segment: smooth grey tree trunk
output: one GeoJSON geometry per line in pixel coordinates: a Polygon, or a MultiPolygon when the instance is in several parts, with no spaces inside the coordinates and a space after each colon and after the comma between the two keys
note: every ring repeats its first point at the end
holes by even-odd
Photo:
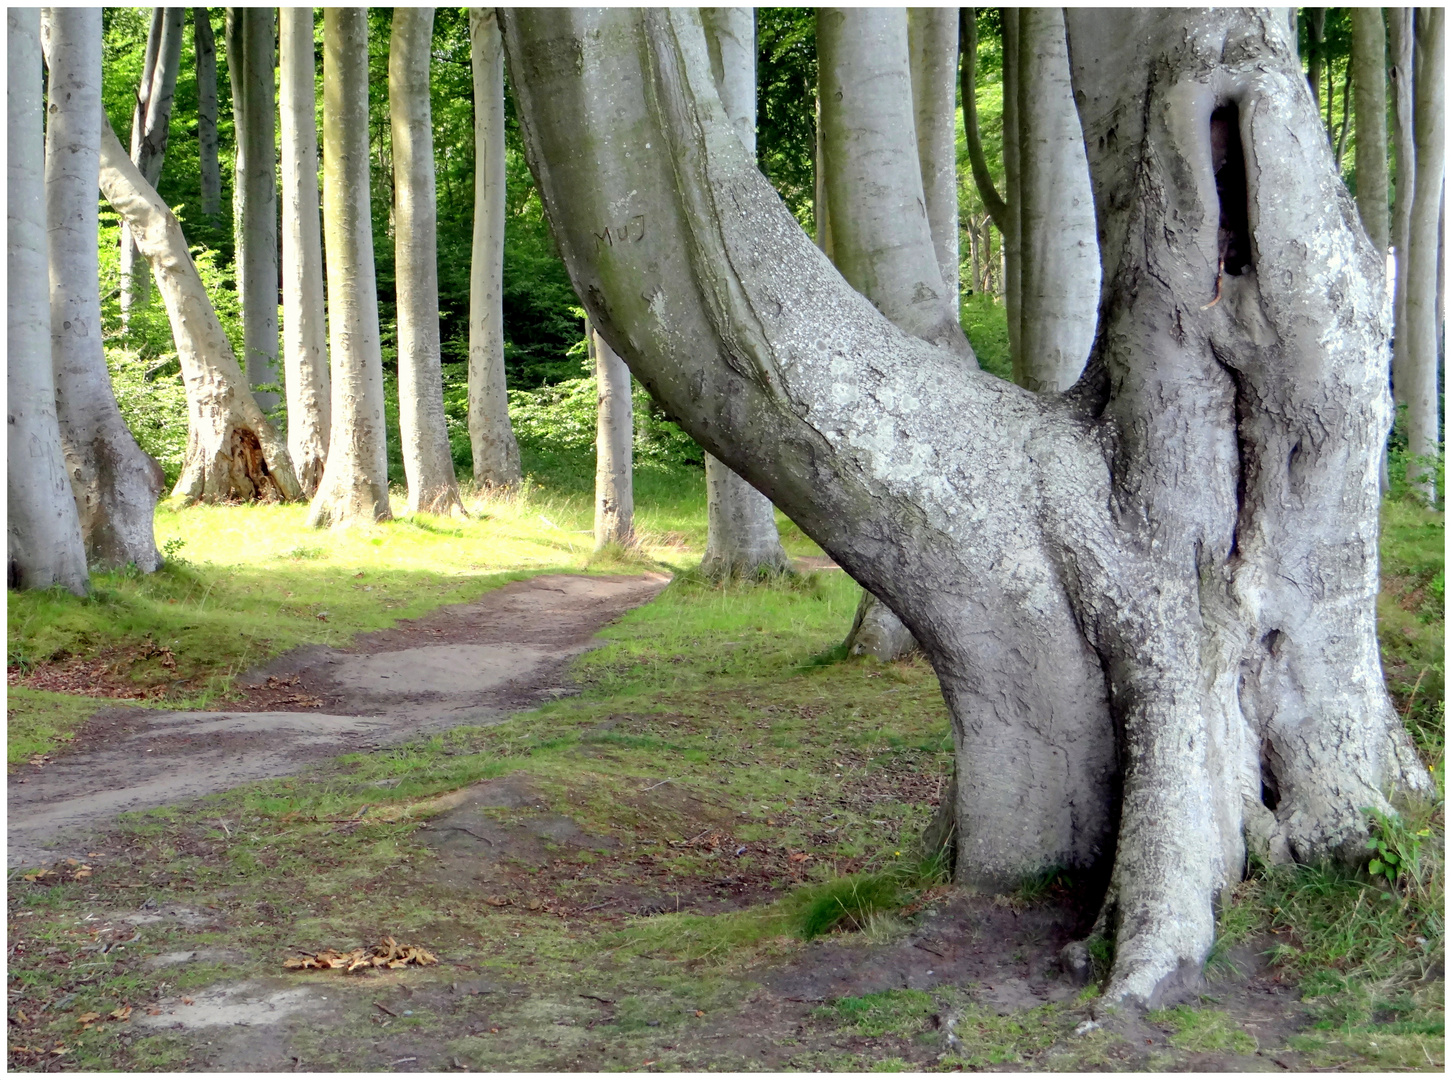
{"type": "Polygon", "coordinates": [[[1394,249],[1392,385],[1396,403],[1399,409],[1407,405],[1406,391],[1411,381],[1409,370],[1409,338],[1406,322],[1411,213],[1415,194],[1414,81],[1414,30],[1412,8],[1387,8],[1389,78],[1392,102],[1392,143],[1396,164],[1394,199],[1391,220],[1391,241],[1394,249]]]}
{"type": "Polygon", "coordinates": [[[1153,1003],[1195,978],[1213,942],[1215,900],[1240,877],[1249,845],[1271,859],[1364,858],[1367,806],[1389,811],[1385,790],[1434,788],[1385,692],[1376,639],[1376,455],[1390,419],[1379,263],[1340,181],[1279,25],[1255,10],[1071,10],[1068,39],[1102,238],[1103,342],[1074,393],[1041,397],[966,367],[958,355],[900,330],[857,293],[806,238],[730,130],[713,84],[700,18],[691,9],[519,9],[506,13],[505,35],[526,149],[563,258],[593,321],[685,430],[763,491],[858,581],[892,603],[934,664],[954,725],[957,878],[999,888],[1041,869],[1114,863],[1102,922],[1115,938],[1114,966],[1098,1008],[1153,1003]],[[1254,222],[1253,263],[1225,279],[1221,302],[1205,306],[1218,274],[1221,216],[1254,222]],[[635,241],[601,251],[600,221],[646,220],[635,241]],[[746,397],[753,422],[723,441],[721,416],[746,397]],[[1215,144],[1241,164],[1215,177],[1215,144]],[[588,132],[597,153],[574,153],[588,132]]]}
{"type": "Polygon", "coordinates": [[[956,140],[956,96],[959,52],[958,13],[954,8],[908,8],[909,65],[919,161],[929,227],[946,295],[956,313],[958,309],[959,285],[959,225],[956,140]]]}
{"type": "Polygon", "coordinates": [[[324,8],[324,191],[323,214],[327,261],[328,322],[332,376],[331,433],[325,472],[310,508],[308,523],[315,527],[369,524],[390,518],[381,347],[371,216],[368,111],[368,25],[366,8],[324,8]]]}
{"type": "Polygon", "coordinates": [[[168,314],[188,399],[188,446],[181,473],[173,494],[184,503],[298,499],[302,495],[286,445],[254,400],[194,263],[177,218],[125,152],[103,115],[99,176],[102,194],[130,229],[142,256],[148,261],[168,314]]]}
{"type": "Polygon", "coordinates": [[[7,161],[7,422],[7,582],[11,589],[47,589],[57,585],[81,597],[89,591],[89,577],[76,504],[67,475],[55,405],[55,385],[51,359],[51,317],[47,281],[47,239],[44,170],[45,160],[39,8],[7,9],[8,156],[7,161]]]}
{"type": "Polygon", "coordinates": [[[1351,8],[1352,36],[1351,66],[1355,88],[1355,159],[1357,202],[1362,222],[1374,246],[1385,253],[1390,243],[1388,195],[1386,36],[1382,8],[1351,8]]]}
{"type": "MultiPolygon", "coordinates": [[[[776,527],[775,511],[770,501],[708,452],[705,456],[708,522],[707,543],[700,570],[710,579],[717,580],[773,576],[792,569],[776,527]]],[[[754,10],[750,8],[702,8],[702,16],[714,76],[722,104],[749,155],[756,156],[756,67],[754,10]]]]}
{"type": "Polygon", "coordinates": [[[394,10],[389,57],[389,104],[395,183],[394,193],[400,431],[410,513],[464,515],[445,421],[442,381],[437,258],[437,209],[429,80],[434,8],[399,7],[394,10]]]}
{"type": "Polygon", "coordinates": [[[133,564],[144,573],[156,570],[162,561],[154,541],[153,515],[164,478],[158,464],[139,448],[117,407],[103,350],[99,288],[98,217],[99,155],[103,118],[101,96],[102,25],[100,8],[49,8],[45,10],[45,49],[50,73],[45,155],[45,184],[52,357],[59,429],[89,564],[113,569],[133,564]]]}
{"type": "Polygon", "coordinates": [[[1407,405],[1408,479],[1429,504],[1436,505],[1435,462],[1441,450],[1438,381],[1440,327],[1437,316],[1437,286],[1441,204],[1445,153],[1444,8],[1417,8],[1415,18],[1415,187],[1409,229],[1406,305],[1407,361],[1402,372],[1404,399],[1407,405]]]}
{"type": "Polygon", "coordinates": [[[197,113],[201,212],[212,217],[221,211],[221,180],[218,153],[218,104],[215,41],[208,8],[192,8],[195,66],[198,97],[197,113]]]}
{"type": "Polygon", "coordinates": [[[278,384],[279,327],[278,322],[278,195],[274,77],[275,8],[228,8],[228,61],[232,87],[236,142],[234,207],[235,260],[244,331],[244,368],[260,407],[266,412],[276,407],[280,396],[273,390],[257,389],[278,384]]]}
{"type": "Polygon", "coordinates": [[[1319,121],[1322,97],[1322,79],[1324,52],[1325,8],[1306,8],[1308,46],[1306,55],[1307,67],[1307,79],[1317,111],[1319,121]]]}
{"type": "Polygon", "coordinates": [[[1021,135],[1020,104],[1021,55],[1020,42],[1021,8],[1000,8],[1003,64],[1002,71],[1002,156],[1004,168],[1004,200],[1006,207],[1006,228],[1002,228],[1003,238],[1004,285],[1011,364],[1015,373],[1022,368],[1022,194],[1020,164],[1020,139],[1021,135]]]}
{"type": "Polygon", "coordinates": [[[283,335],[288,447],[303,496],[310,498],[317,492],[327,457],[331,413],[318,174],[314,16],[312,8],[281,8],[279,28],[279,106],[281,119],[283,335]]]}
{"type": "Polygon", "coordinates": [[[594,528],[596,549],[612,544],[628,547],[634,543],[633,514],[633,408],[630,370],[604,339],[596,333],[594,340],[595,370],[597,385],[596,493],[594,528]]]}
{"type": "Polygon", "coordinates": [[[475,212],[471,269],[468,392],[468,424],[476,489],[511,489],[522,479],[519,451],[509,418],[504,352],[503,309],[503,259],[506,201],[504,90],[504,62],[496,9],[470,8],[470,35],[474,90],[475,172],[475,212]]]}

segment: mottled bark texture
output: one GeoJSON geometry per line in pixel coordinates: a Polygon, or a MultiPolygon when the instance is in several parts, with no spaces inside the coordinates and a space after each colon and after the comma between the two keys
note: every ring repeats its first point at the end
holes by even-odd
{"type": "Polygon", "coordinates": [[[1445,150],[1445,84],[1444,80],[1445,8],[1417,8],[1415,16],[1415,54],[1414,95],[1415,181],[1409,226],[1405,310],[1407,342],[1406,364],[1398,373],[1401,398],[1405,401],[1408,445],[1408,480],[1430,504],[1436,504],[1435,461],[1441,450],[1438,380],[1440,350],[1437,293],[1441,208],[1445,150]]]}
{"type": "Polygon", "coordinates": [[[109,569],[134,565],[143,572],[156,571],[162,560],[154,542],[153,515],[164,478],[160,467],[136,444],[116,404],[103,350],[99,288],[98,223],[99,154],[103,119],[101,96],[102,25],[100,8],[45,8],[46,55],[49,68],[49,97],[45,152],[45,181],[51,340],[57,415],[67,470],[75,498],[88,564],[109,569]]]}
{"type": "Polygon", "coordinates": [[[389,58],[389,103],[394,169],[395,264],[397,307],[400,432],[410,511],[446,515],[464,515],[454,469],[444,413],[439,322],[437,254],[437,214],[429,78],[434,9],[398,7],[393,16],[389,58]]]}
{"type": "Polygon", "coordinates": [[[390,518],[381,348],[371,215],[368,111],[368,28],[366,8],[324,8],[324,110],[324,228],[327,256],[328,324],[332,374],[331,434],[325,472],[310,508],[308,523],[315,527],[367,524],[390,518]]]}
{"type": "Polygon", "coordinates": [[[182,229],[174,214],[128,157],[103,116],[100,162],[101,193],[130,229],[142,256],[148,261],[170,321],[188,399],[188,442],[182,472],[172,494],[185,503],[267,499],[295,500],[302,495],[286,445],[262,413],[251,393],[192,259],[182,229]]]}
{"type": "Polygon", "coordinates": [[[1386,35],[1382,8],[1351,8],[1350,13],[1352,28],[1352,75],[1355,91],[1355,163],[1358,210],[1369,237],[1378,250],[1386,253],[1390,240],[1388,195],[1386,35]]]}
{"type": "Polygon", "coordinates": [[[475,211],[471,265],[468,382],[468,422],[473,464],[473,481],[476,488],[513,488],[522,478],[518,446],[509,418],[505,367],[502,297],[506,191],[504,95],[504,62],[496,9],[471,7],[469,16],[474,98],[475,166],[475,211]]]}
{"type": "Polygon", "coordinates": [[[76,504],[67,475],[56,414],[54,375],[52,371],[47,267],[42,78],[39,8],[7,9],[7,277],[7,582],[11,589],[45,589],[58,585],[79,596],[89,590],[89,578],[76,504]]]}
{"type": "Polygon", "coordinates": [[[276,169],[274,76],[275,8],[228,8],[227,19],[228,64],[232,90],[236,148],[233,202],[236,271],[244,334],[244,368],[260,407],[267,412],[276,406],[280,396],[273,390],[257,389],[278,384],[279,327],[278,322],[278,182],[276,169]]]}
{"type": "Polygon", "coordinates": [[[957,12],[956,8],[908,8],[909,67],[919,161],[929,228],[945,290],[945,294],[956,312],[959,293],[959,227],[956,142],[956,96],[959,49],[957,12]]]}
{"type": "Polygon", "coordinates": [[[628,546],[634,542],[633,517],[633,414],[630,370],[605,340],[597,334],[594,343],[597,388],[596,491],[594,527],[596,549],[612,544],[628,546]]]}
{"type": "MultiPolygon", "coordinates": [[[[705,454],[708,524],[707,543],[701,566],[702,573],[714,580],[773,576],[792,568],[781,544],[772,503],[715,457],[705,454]]],[[[756,68],[754,11],[750,8],[702,8],[702,17],[714,77],[724,110],[750,156],[756,156],[756,68]]]]}
{"type": "Polygon", "coordinates": [[[221,207],[221,185],[217,128],[218,106],[215,41],[208,8],[192,8],[195,67],[198,99],[197,114],[201,212],[209,216],[219,214],[221,207]]]}
{"type": "Polygon", "coordinates": [[[560,250],[593,321],[690,435],[773,499],[849,573],[899,612],[935,667],[952,719],[956,753],[956,876],[1000,887],[1048,866],[1087,867],[1114,858],[1104,921],[1117,941],[1105,1002],[1153,1002],[1198,971],[1213,941],[1215,899],[1242,874],[1247,843],[1278,859],[1364,851],[1364,807],[1386,808],[1390,785],[1431,790],[1383,687],[1375,631],[1377,493],[1375,455],[1390,420],[1377,261],[1336,173],[1282,32],[1258,12],[1101,9],[1069,14],[1069,41],[1099,219],[1105,290],[1100,349],[1074,392],[1042,397],[987,375],[883,318],[806,238],[729,129],[716,94],[698,18],[690,9],[581,11],[511,10],[504,28],[524,140],[560,250]],[[1250,256],[1213,306],[1222,216],[1245,225],[1250,256]],[[1224,139],[1242,169],[1216,178],[1213,147],[1224,139]],[[606,245],[603,230],[635,219],[629,242],[606,245]]]}
{"type": "Polygon", "coordinates": [[[279,107],[281,120],[283,337],[288,447],[303,495],[310,498],[317,492],[327,457],[331,411],[318,176],[314,20],[312,8],[280,8],[279,13],[279,107]]]}

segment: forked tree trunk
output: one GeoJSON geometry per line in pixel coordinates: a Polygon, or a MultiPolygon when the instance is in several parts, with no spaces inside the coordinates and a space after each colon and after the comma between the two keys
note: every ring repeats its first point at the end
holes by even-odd
{"type": "Polygon", "coordinates": [[[46,589],[57,585],[83,597],[89,590],[89,578],[76,504],[67,475],[55,407],[55,384],[51,361],[51,324],[47,272],[42,75],[39,8],[7,9],[8,154],[7,161],[7,421],[7,581],[11,589],[46,589]]]}
{"type": "Polygon", "coordinates": [[[1350,15],[1352,26],[1352,54],[1351,65],[1355,87],[1355,163],[1357,192],[1356,199],[1362,222],[1374,246],[1385,254],[1390,242],[1388,200],[1386,36],[1382,8],[1351,8],[1350,15]]]}
{"type": "Polygon", "coordinates": [[[410,511],[447,515],[464,515],[450,449],[443,404],[437,261],[437,211],[429,79],[434,12],[432,8],[399,7],[394,10],[389,58],[389,105],[396,185],[394,193],[400,431],[410,511]]]}
{"type": "Polygon", "coordinates": [[[596,494],[594,528],[596,549],[612,544],[628,546],[634,542],[633,517],[633,411],[630,370],[604,339],[597,334],[594,339],[595,371],[597,386],[596,494]]]}
{"type": "Polygon", "coordinates": [[[303,495],[310,498],[317,492],[327,457],[331,413],[318,178],[314,24],[312,8],[281,8],[279,36],[282,191],[282,222],[283,338],[289,450],[303,495]]]}
{"type": "Polygon", "coordinates": [[[522,477],[519,451],[509,418],[505,367],[502,298],[506,193],[504,91],[504,62],[496,11],[491,8],[471,8],[469,17],[474,93],[475,169],[475,210],[470,285],[468,420],[473,466],[473,481],[476,487],[508,489],[517,486],[522,477]]]}
{"type": "Polygon", "coordinates": [[[310,508],[308,523],[315,527],[367,524],[390,518],[380,330],[373,250],[369,168],[368,90],[368,25],[366,8],[324,8],[324,228],[327,256],[329,342],[332,365],[331,440],[324,474],[310,508]]]}
{"type": "Polygon", "coordinates": [[[50,71],[45,156],[45,183],[52,361],[54,366],[57,419],[89,564],[116,569],[133,564],[144,573],[156,570],[162,561],[154,541],[153,514],[164,477],[158,465],[137,445],[120,412],[113,393],[102,345],[97,241],[99,157],[103,117],[101,98],[102,25],[99,8],[45,8],[46,55],[50,71]]]}
{"type": "Polygon", "coordinates": [[[954,8],[908,8],[909,64],[918,152],[928,223],[946,295],[956,314],[959,294],[959,226],[956,141],[956,96],[959,49],[958,14],[954,8]]]}
{"type": "MultiPolygon", "coordinates": [[[[701,572],[714,581],[777,575],[791,568],[780,539],[771,502],[711,454],[705,454],[708,522],[707,543],[701,566],[701,572]]],[[[702,8],[702,17],[715,80],[725,111],[751,157],[756,157],[756,66],[754,10],[750,8],[702,8]]]]}
{"type": "Polygon", "coordinates": [[[1388,788],[1432,789],[1384,690],[1376,638],[1376,453],[1389,419],[1378,259],[1355,220],[1282,34],[1257,12],[1105,9],[1069,13],[1070,49],[1104,244],[1103,344],[1074,393],[1044,398],[964,367],[960,357],[899,330],[845,283],[804,235],[729,130],[714,88],[699,18],[690,9],[514,9],[504,31],[526,146],[564,260],[601,334],[622,348],[634,372],[696,439],[766,493],[857,580],[893,603],[934,664],[954,723],[958,879],[1002,886],[1048,866],[1087,867],[1115,852],[1104,922],[1116,943],[1104,1004],[1153,1002],[1196,975],[1213,942],[1215,899],[1241,875],[1247,844],[1281,860],[1365,851],[1365,806],[1386,809],[1388,788]],[[1222,215],[1248,254],[1214,305],[1222,215]],[[645,219],[636,241],[601,251],[599,222],[645,219]],[[724,441],[721,417],[745,399],[750,422],[724,441]]]}
{"type": "Polygon", "coordinates": [[[198,96],[197,120],[200,184],[201,213],[210,216],[218,214],[221,208],[220,197],[221,189],[217,125],[218,107],[215,41],[208,8],[193,8],[192,13],[196,79],[198,96]]]}
{"type": "Polygon", "coordinates": [[[286,445],[262,413],[250,391],[192,259],[177,218],[128,157],[103,116],[99,187],[113,208],[129,225],[142,255],[149,263],[168,314],[188,397],[188,441],[186,457],[173,495],[185,503],[272,499],[293,500],[302,495],[286,445]]]}

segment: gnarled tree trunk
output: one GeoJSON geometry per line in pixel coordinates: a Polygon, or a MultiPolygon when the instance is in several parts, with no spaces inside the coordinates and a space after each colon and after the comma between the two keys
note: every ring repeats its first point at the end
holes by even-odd
{"type": "Polygon", "coordinates": [[[76,504],[67,475],[56,414],[54,374],[52,368],[47,268],[42,81],[39,8],[7,9],[8,98],[7,217],[7,421],[7,577],[9,588],[45,589],[58,585],[77,595],[86,595],[90,585],[76,504]]]}
{"type": "Polygon", "coordinates": [[[633,517],[633,409],[630,370],[604,339],[597,334],[594,339],[595,369],[597,384],[597,458],[594,532],[597,549],[609,544],[628,546],[634,542],[633,517]]]}
{"type": "Polygon", "coordinates": [[[381,349],[370,202],[368,104],[368,28],[366,8],[329,8],[324,10],[324,228],[327,254],[328,314],[332,376],[331,432],[327,463],[307,519],[311,527],[344,526],[390,519],[381,349]]]}
{"type": "Polygon", "coordinates": [[[509,419],[504,354],[502,298],[506,193],[504,92],[504,63],[496,11],[491,8],[470,8],[470,35],[474,90],[475,170],[475,211],[470,286],[468,417],[475,487],[508,489],[517,485],[522,477],[518,446],[509,419]]]}
{"type": "Polygon", "coordinates": [[[101,83],[102,32],[100,8],[45,8],[46,55],[49,68],[49,107],[45,152],[45,182],[52,358],[54,368],[57,415],[67,468],[76,501],[88,563],[113,569],[133,564],[144,573],[156,570],[162,561],[154,541],[153,514],[164,477],[158,465],[137,444],[126,425],[112,391],[101,338],[97,196],[102,122],[101,83]]]}
{"type": "Polygon", "coordinates": [[[218,107],[215,41],[208,8],[192,8],[195,67],[198,97],[197,120],[200,184],[201,213],[210,216],[219,214],[221,187],[217,127],[218,107]]]}
{"type": "Polygon", "coordinates": [[[892,603],[934,664],[954,723],[958,879],[1002,884],[1049,866],[1088,866],[1115,855],[1104,921],[1117,943],[1104,1003],[1153,1001],[1195,975],[1213,943],[1215,898],[1241,874],[1247,843],[1278,859],[1364,851],[1364,806],[1384,808],[1389,785],[1431,790],[1382,683],[1375,631],[1377,450],[1389,418],[1378,260],[1337,177],[1280,26],[1256,11],[1071,11],[1068,36],[1103,240],[1103,343],[1074,392],[1043,398],[964,366],[960,356],[899,330],[845,283],[801,231],[729,130],[713,85],[698,16],[689,10],[511,10],[504,28],[527,150],[563,256],[593,321],[692,436],[761,489],[860,582],[892,603]],[[600,225],[643,218],[632,242],[601,248],[600,225]],[[1231,261],[1214,306],[1222,223],[1246,261],[1231,261]],[[720,421],[747,398],[749,425],[731,430],[720,421]],[[598,154],[573,153],[587,137],[598,154]]]}

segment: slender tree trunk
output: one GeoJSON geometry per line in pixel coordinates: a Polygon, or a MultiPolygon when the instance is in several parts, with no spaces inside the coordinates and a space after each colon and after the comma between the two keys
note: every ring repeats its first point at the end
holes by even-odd
{"type": "Polygon", "coordinates": [[[1067,390],[1078,378],[1094,341],[1100,282],[1096,224],[1082,133],[1072,91],[1062,8],[1024,8],[1019,11],[1019,83],[1018,87],[1020,242],[1020,350],[1014,361],[1014,382],[1038,393],[1067,390]]]}
{"type": "Polygon", "coordinates": [[[953,8],[908,8],[909,68],[919,160],[929,227],[945,290],[955,313],[958,309],[959,283],[959,221],[956,140],[956,94],[959,51],[958,14],[953,8]]]}
{"type": "Polygon", "coordinates": [[[373,246],[369,168],[368,83],[368,28],[366,8],[328,8],[324,10],[324,189],[323,216],[327,258],[328,319],[332,368],[331,430],[326,467],[309,512],[308,524],[318,527],[372,523],[390,518],[381,347],[373,246]]]}
{"type": "Polygon", "coordinates": [[[395,250],[397,300],[400,430],[410,513],[464,515],[444,415],[440,341],[437,258],[437,209],[429,81],[434,8],[399,7],[394,10],[389,58],[389,98],[392,147],[396,165],[395,212],[397,227],[395,250]]]}
{"type": "Polygon", "coordinates": [[[45,8],[50,99],[46,137],[45,173],[52,358],[54,365],[57,419],[89,564],[115,569],[132,564],[147,573],[162,565],[153,532],[154,509],[164,478],[158,464],[138,447],[120,412],[112,390],[102,345],[97,238],[99,161],[102,122],[101,85],[102,29],[99,8],[45,8]]]}
{"type": "Polygon", "coordinates": [[[1444,8],[1417,8],[1415,19],[1415,191],[1410,218],[1406,304],[1407,357],[1404,392],[1407,405],[1408,479],[1430,504],[1436,504],[1435,461],[1440,453],[1440,435],[1438,391],[1439,332],[1436,295],[1440,213],[1445,151],[1444,8]]]}
{"type": "Polygon", "coordinates": [[[1307,25],[1307,79],[1318,115],[1321,107],[1322,69],[1324,46],[1325,8],[1307,8],[1305,10],[1307,25]]]}
{"type": "Polygon", "coordinates": [[[1019,86],[1022,75],[1020,37],[1021,8],[1001,8],[1003,57],[1002,82],[1003,107],[1002,114],[1002,155],[1005,175],[1003,196],[1006,207],[1006,227],[1002,227],[1003,237],[1004,287],[1011,361],[1014,371],[1019,372],[1023,366],[1022,263],[1022,190],[1020,166],[1020,144],[1022,128],[1019,108],[1021,97],[1019,86]]]}
{"type": "MultiPolygon", "coordinates": [[[[139,155],[141,142],[146,123],[148,101],[152,90],[161,41],[166,8],[153,8],[144,57],[142,74],[135,96],[131,132],[131,152],[134,161],[139,155]]],[[[128,325],[130,309],[138,299],[144,299],[147,282],[143,272],[137,273],[138,256],[125,224],[121,227],[120,250],[120,304],[123,326],[128,325]]]]}
{"type": "Polygon", "coordinates": [[[824,165],[824,138],[822,124],[822,95],[823,79],[819,63],[818,72],[818,82],[815,103],[814,180],[813,198],[815,237],[816,246],[830,259],[832,255],[830,217],[826,186],[826,173],[824,165]]]}
{"type": "Polygon", "coordinates": [[[55,405],[55,383],[51,360],[51,316],[47,282],[47,232],[44,172],[45,163],[39,8],[8,8],[7,13],[8,100],[7,215],[7,357],[7,509],[8,587],[15,589],[46,589],[58,585],[81,597],[90,590],[86,556],[76,504],[67,475],[55,405]]]}
{"type": "MultiPolygon", "coordinates": [[[[976,103],[976,65],[978,41],[977,35],[976,8],[960,8],[960,36],[962,40],[962,95],[966,142],[973,176],[987,212],[995,225],[1002,231],[1007,230],[1009,211],[1005,201],[996,190],[982,147],[976,103]]],[[[1005,91],[1005,106],[1008,98],[1005,91]]]]}
{"type": "Polygon", "coordinates": [[[1394,200],[1391,222],[1391,238],[1395,253],[1393,293],[1394,323],[1392,373],[1393,390],[1398,407],[1405,407],[1411,379],[1409,368],[1409,339],[1406,321],[1411,216],[1415,193],[1414,82],[1414,43],[1413,8],[1387,8],[1386,13],[1388,33],[1389,73],[1392,101],[1392,143],[1396,164],[1394,200]]]}
{"type": "Polygon", "coordinates": [[[188,451],[173,495],[185,503],[264,499],[294,500],[302,495],[288,450],[252,396],[193,261],[178,220],[126,154],[104,117],[100,159],[100,191],[130,228],[143,257],[148,260],[170,320],[189,400],[188,451]]]}
{"type": "Polygon", "coordinates": [[[970,292],[975,294],[981,291],[981,276],[980,251],[982,242],[978,230],[977,222],[970,216],[967,224],[970,252],[970,292]]]}
{"type": "Polygon", "coordinates": [[[1386,89],[1387,75],[1386,38],[1382,8],[1351,8],[1350,14],[1352,25],[1352,75],[1355,85],[1355,145],[1356,199],[1362,222],[1374,246],[1385,253],[1390,243],[1386,115],[1387,111],[1386,89]]]}
{"type": "Polygon", "coordinates": [[[1353,65],[1349,59],[1343,71],[1342,92],[1342,119],[1335,140],[1335,161],[1338,171],[1340,171],[1351,114],[1351,98],[1353,83],[1353,65]]]}
{"type": "Polygon", "coordinates": [[[474,90],[475,171],[475,210],[471,269],[468,392],[468,424],[471,443],[474,486],[481,488],[514,488],[522,478],[519,450],[509,419],[505,364],[502,298],[506,191],[504,95],[504,62],[495,8],[471,8],[469,17],[474,90]]]}
{"type": "Polygon", "coordinates": [[[331,414],[318,179],[314,20],[312,8],[281,8],[279,25],[282,213],[283,342],[288,425],[288,448],[303,496],[315,496],[327,458],[331,414]]]}
{"type": "MultiPolygon", "coordinates": [[[[700,570],[713,580],[774,576],[790,569],[790,562],[781,544],[772,503],[711,454],[705,454],[708,522],[707,544],[700,570]]],[[[715,79],[725,112],[752,158],[756,155],[756,60],[754,10],[750,8],[702,8],[702,18],[715,79]]]]}
{"type": "Polygon", "coordinates": [[[275,8],[232,8],[228,10],[228,44],[236,138],[236,159],[234,201],[235,260],[244,331],[245,370],[259,404],[265,412],[275,408],[280,396],[273,390],[257,390],[262,386],[275,386],[278,381],[278,181],[276,172],[274,74],[275,8]]]}
{"type": "Polygon", "coordinates": [[[595,531],[596,549],[611,544],[629,546],[634,543],[633,516],[633,413],[630,371],[605,339],[596,332],[594,342],[598,409],[597,413],[595,531]]]}
{"type": "Polygon", "coordinates": [[[220,213],[221,182],[218,155],[218,133],[217,128],[218,106],[215,41],[208,8],[192,8],[195,66],[198,97],[198,136],[201,212],[209,217],[220,213]]]}

